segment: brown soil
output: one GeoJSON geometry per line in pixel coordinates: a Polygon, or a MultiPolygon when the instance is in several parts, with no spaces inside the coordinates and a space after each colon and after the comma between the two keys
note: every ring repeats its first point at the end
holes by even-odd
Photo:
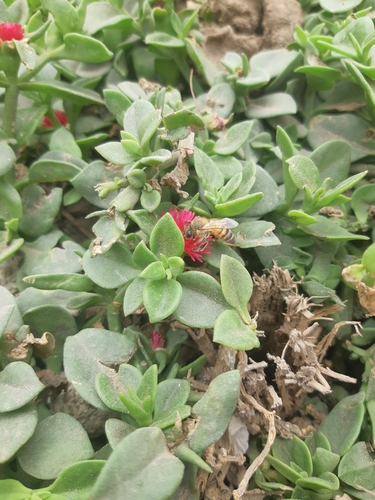
{"type": "Polygon", "coordinates": [[[221,60],[227,51],[231,51],[239,53],[245,53],[248,57],[262,50],[284,47],[292,42],[295,25],[301,23],[303,18],[301,4],[296,0],[206,0],[206,13],[203,17],[204,20],[200,28],[206,39],[203,46],[205,52],[209,59],[219,66],[221,60]]]}

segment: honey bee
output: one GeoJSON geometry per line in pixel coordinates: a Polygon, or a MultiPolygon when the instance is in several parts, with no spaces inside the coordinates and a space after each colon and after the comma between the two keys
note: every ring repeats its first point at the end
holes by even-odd
{"type": "Polygon", "coordinates": [[[229,218],[220,219],[216,218],[208,219],[204,217],[197,216],[189,223],[185,225],[184,234],[187,239],[192,239],[197,237],[203,239],[208,239],[210,235],[215,239],[224,241],[227,245],[236,245],[236,241],[235,236],[230,229],[239,226],[237,222],[229,218]]]}

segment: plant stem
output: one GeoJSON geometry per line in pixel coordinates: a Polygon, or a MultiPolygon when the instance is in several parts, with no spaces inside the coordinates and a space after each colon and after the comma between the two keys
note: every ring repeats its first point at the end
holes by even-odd
{"type": "Polygon", "coordinates": [[[11,85],[5,90],[4,105],[3,124],[3,128],[5,132],[9,138],[15,138],[15,129],[17,113],[17,107],[19,91],[18,87],[15,85],[11,85]]]}

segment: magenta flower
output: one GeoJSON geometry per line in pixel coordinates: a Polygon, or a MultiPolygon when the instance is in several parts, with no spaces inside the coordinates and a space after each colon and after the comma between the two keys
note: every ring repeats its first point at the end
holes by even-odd
{"type": "MultiPolygon", "coordinates": [[[[66,127],[68,124],[68,120],[65,112],[57,110],[53,112],[53,113],[55,117],[59,122],[61,125],[66,127]]],[[[42,120],[42,127],[45,128],[52,128],[55,126],[54,125],[50,119],[46,116],[44,116],[42,120]]]]}
{"type": "Polygon", "coordinates": [[[0,41],[5,42],[15,40],[21,40],[24,36],[24,31],[21,25],[16,23],[4,22],[5,23],[0,23],[0,41]]]}
{"type": "Polygon", "coordinates": [[[155,329],[152,333],[151,342],[151,346],[153,351],[155,351],[157,349],[164,348],[164,344],[165,340],[163,335],[157,331],[155,329]]]}
{"type": "Polygon", "coordinates": [[[185,231],[185,226],[191,222],[196,216],[196,214],[190,211],[186,210],[180,210],[175,207],[169,210],[169,211],[181,232],[183,236],[184,240],[184,252],[194,261],[202,262],[202,259],[201,255],[206,254],[210,254],[212,238],[211,236],[205,237],[195,237],[187,238],[185,231]]]}

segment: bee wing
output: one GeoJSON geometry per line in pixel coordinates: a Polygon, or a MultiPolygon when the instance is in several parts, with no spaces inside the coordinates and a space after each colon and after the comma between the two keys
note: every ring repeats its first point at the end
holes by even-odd
{"type": "Polygon", "coordinates": [[[235,227],[239,225],[238,224],[237,222],[229,218],[217,219],[219,218],[214,218],[209,220],[207,224],[206,224],[201,228],[202,230],[219,229],[230,229],[235,227]]]}

